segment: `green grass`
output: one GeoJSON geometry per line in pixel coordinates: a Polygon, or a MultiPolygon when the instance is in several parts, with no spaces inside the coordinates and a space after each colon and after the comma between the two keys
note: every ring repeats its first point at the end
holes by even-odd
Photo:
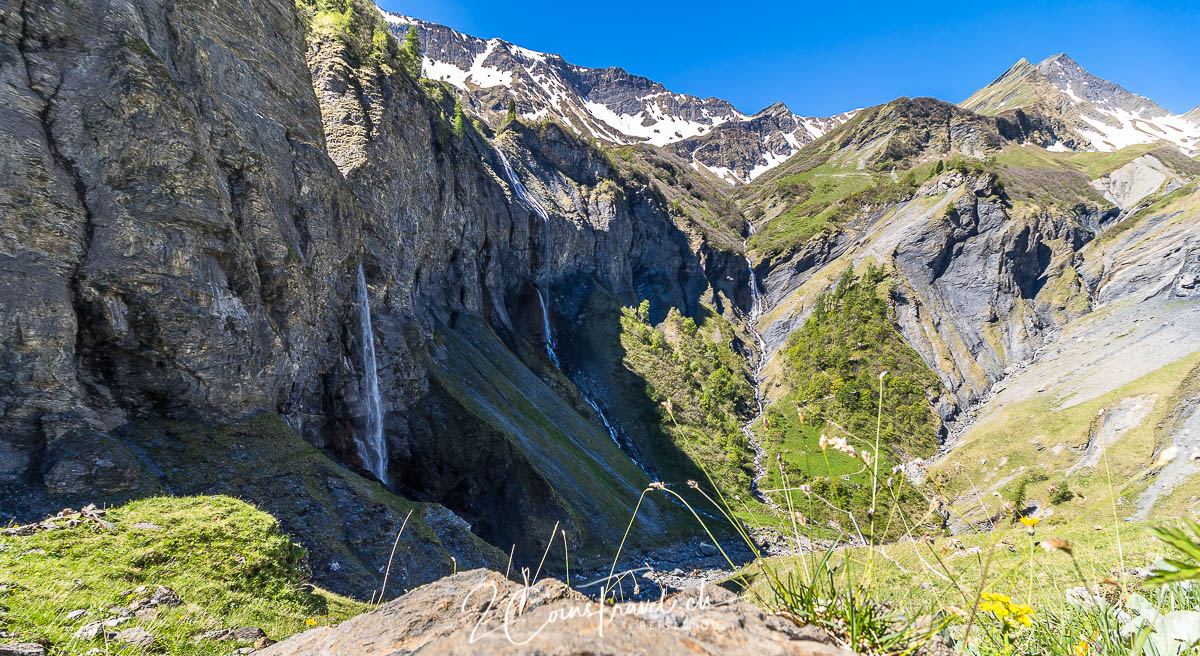
{"type": "Polygon", "coordinates": [[[1000,166],[1015,166],[1029,168],[1047,168],[1071,170],[1082,173],[1092,180],[1102,177],[1144,154],[1152,153],[1162,148],[1160,143],[1134,145],[1112,152],[1052,152],[1036,146],[1010,144],[995,156],[996,164],[1000,166]]]}
{"type": "MultiPolygon", "coordinates": [[[[389,597],[402,592],[404,587],[433,580],[453,570],[450,552],[424,518],[430,505],[412,502],[355,473],[303,439],[276,414],[261,413],[232,424],[211,425],[193,421],[142,420],[114,431],[114,448],[126,448],[135,454],[149,481],[141,488],[122,497],[104,497],[110,503],[160,494],[187,495],[225,494],[246,500],[274,516],[289,535],[309,552],[310,562],[326,586],[366,600],[381,582],[378,568],[388,561],[394,536],[408,513],[413,512],[394,558],[407,574],[391,579],[389,597]]],[[[507,554],[474,537],[466,542],[452,545],[461,565],[466,559],[477,564],[503,563],[507,554]]],[[[92,496],[83,498],[62,498],[60,503],[74,506],[103,500],[92,496]]]]}
{"type": "Polygon", "coordinates": [[[784,176],[777,181],[776,188],[784,197],[789,198],[787,209],[771,220],[751,238],[749,246],[753,249],[766,252],[779,252],[806,242],[819,234],[832,228],[847,215],[850,208],[847,203],[844,210],[842,203],[855,195],[890,180],[886,174],[876,172],[848,170],[830,165],[822,165],[796,175],[784,176]]]}
{"type": "Polygon", "coordinates": [[[141,625],[157,638],[156,650],[173,654],[228,654],[232,649],[229,643],[193,642],[193,636],[215,629],[258,626],[276,641],[316,624],[331,624],[366,610],[369,606],[306,586],[309,574],[304,551],[283,534],[274,518],[241,501],[222,496],[201,497],[156,497],[136,501],[109,511],[103,518],[112,528],[106,528],[86,519],[74,526],[24,537],[0,536],[0,626],[25,641],[48,641],[52,654],[83,654],[93,648],[105,649],[102,637],[86,641],[72,637],[80,626],[112,617],[111,606],[124,606],[151,593],[159,585],[176,590],[184,604],[160,609],[155,619],[126,621],[111,631],[141,625]],[[83,616],[73,620],[65,619],[68,612],[83,609],[83,616]],[[153,524],[156,528],[134,526],[139,523],[153,524]],[[144,585],[147,592],[131,592],[144,585]]]}
{"type": "MultiPolygon", "coordinates": [[[[1143,421],[1106,449],[1107,458],[1096,468],[1081,469],[1064,479],[1082,498],[1054,507],[1054,515],[1046,521],[1063,525],[1080,518],[1090,522],[1112,519],[1112,507],[1097,508],[1086,500],[1108,492],[1112,483],[1118,483],[1123,503],[1132,503],[1144,482],[1145,471],[1162,439],[1155,428],[1165,419],[1200,374],[1200,353],[1193,354],[1095,399],[1066,408],[1058,408],[1055,400],[1044,395],[1010,405],[995,413],[980,418],[951,454],[930,468],[930,474],[942,484],[938,495],[963,507],[965,515],[977,521],[993,509],[967,501],[1011,477],[1014,484],[1020,478],[1039,473],[1045,477],[1026,489],[1030,499],[1046,499],[1051,485],[1063,480],[1062,473],[1082,457],[1074,449],[1085,446],[1101,409],[1110,408],[1124,400],[1139,397],[1153,399],[1153,405],[1143,421]]],[[[1128,514],[1131,505],[1120,512],[1128,514]]]]}
{"type": "Polygon", "coordinates": [[[352,64],[356,66],[374,66],[389,74],[405,70],[412,70],[412,56],[403,50],[374,6],[360,0],[295,0],[297,14],[306,26],[309,35],[329,36],[340,40],[345,47],[352,64]]]}
{"type": "MultiPolygon", "coordinates": [[[[821,618],[819,608],[831,608],[830,597],[859,595],[861,604],[876,607],[875,614],[888,617],[891,630],[902,637],[889,653],[905,653],[925,638],[918,618],[934,618],[934,626],[945,625],[938,633],[957,641],[959,653],[992,654],[1049,654],[1072,656],[1079,641],[1090,643],[1095,654],[1103,644],[1113,653],[1128,654],[1132,637],[1117,634],[1120,624],[1112,614],[1068,603],[1067,589],[1090,587],[1119,605],[1137,591],[1163,611],[1200,608],[1200,593],[1179,588],[1141,588],[1135,580],[1119,573],[1126,567],[1151,567],[1170,551],[1152,535],[1149,524],[1122,525],[1120,541],[1111,524],[1098,531],[1093,527],[1077,526],[1048,529],[1040,525],[1031,533],[1022,526],[1004,531],[955,537],[935,537],[874,547],[838,548],[823,561],[820,552],[799,557],[769,558],[742,571],[750,586],[735,577],[728,585],[743,589],[743,597],[771,606],[783,603],[797,616],[828,622],[835,633],[848,624],[845,607],[831,617],[821,618]],[[1031,606],[1030,626],[1006,627],[993,615],[979,609],[982,594],[1007,595],[1013,603],[1031,606]],[[823,590],[825,599],[816,611],[801,596],[809,587],[823,590]],[[1072,553],[1038,546],[1052,537],[1067,541],[1072,553]]],[[[875,645],[859,644],[863,653],[882,653],[875,645]]]]}

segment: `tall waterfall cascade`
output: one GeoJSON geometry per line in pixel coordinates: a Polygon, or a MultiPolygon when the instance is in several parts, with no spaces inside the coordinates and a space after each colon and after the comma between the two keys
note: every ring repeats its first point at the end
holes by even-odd
{"type": "MultiPolygon", "coordinates": [[[[765,459],[766,452],[754,432],[754,426],[765,416],[765,402],[762,392],[763,372],[767,362],[767,349],[765,341],[757,327],[757,323],[765,308],[758,277],[751,260],[747,254],[746,261],[749,278],[749,288],[751,296],[751,305],[747,317],[747,328],[754,337],[757,345],[757,354],[752,357],[752,381],[755,397],[756,412],[753,418],[743,426],[743,431],[754,452],[754,473],[752,481],[752,491],[759,500],[774,507],[778,507],[769,497],[760,491],[759,485],[767,473],[765,459]]],[[[755,232],[752,223],[748,231],[751,236],[755,232]]],[[[744,248],[748,247],[748,237],[743,243],[744,248]]]]}
{"type": "Polygon", "coordinates": [[[362,434],[356,436],[356,446],[363,465],[383,483],[388,486],[387,465],[387,447],[383,434],[383,419],[369,299],[362,263],[358,266],[357,289],[360,327],[362,335],[363,385],[365,399],[366,425],[362,434]]]}

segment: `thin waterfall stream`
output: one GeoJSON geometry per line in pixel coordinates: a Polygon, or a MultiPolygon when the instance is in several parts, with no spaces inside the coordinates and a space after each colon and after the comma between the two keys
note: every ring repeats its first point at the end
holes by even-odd
{"type": "MultiPolygon", "coordinates": [[[[760,490],[760,483],[767,474],[765,461],[766,452],[754,432],[754,427],[765,415],[765,404],[762,392],[763,372],[767,362],[767,350],[765,341],[757,327],[757,322],[765,309],[758,278],[751,260],[747,254],[745,258],[749,276],[749,287],[751,295],[751,305],[746,322],[747,328],[754,337],[757,345],[757,354],[751,356],[752,376],[756,412],[750,421],[743,426],[743,431],[754,452],[754,474],[752,480],[751,489],[756,498],[778,510],[778,504],[760,490]]],[[[754,226],[750,224],[748,229],[749,236],[754,234],[754,226]]],[[[743,243],[744,249],[748,248],[748,236],[743,243]]]]}
{"type": "Polygon", "coordinates": [[[381,402],[369,299],[363,267],[360,262],[357,274],[357,290],[360,327],[362,335],[362,354],[364,373],[364,388],[366,411],[366,422],[365,433],[356,437],[356,444],[360,458],[364,466],[382,482],[388,486],[387,469],[387,446],[383,435],[382,406],[381,402]]]}

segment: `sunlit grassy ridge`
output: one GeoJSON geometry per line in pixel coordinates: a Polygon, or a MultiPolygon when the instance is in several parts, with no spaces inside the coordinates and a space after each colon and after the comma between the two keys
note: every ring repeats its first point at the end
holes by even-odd
{"type": "Polygon", "coordinates": [[[153,620],[131,620],[109,630],[114,632],[140,624],[156,638],[158,650],[173,654],[229,654],[230,644],[192,638],[209,630],[257,626],[275,641],[314,625],[331,623],[366,610],[367,606],[306,585],[309,576],[305,552],[281,532],[275,519],[243,502],[224,496],[143,499],[109,511],[103,518],[110,528],[86,519],[72,527],[46,531],[30,536],[0,536],[0,626],[27,641],[48,640],[55,654],[82,654],[96,647],[104,649],[103,638],[85,640],[73,637],[81,626],[115,616],[110,609],[146,597],[158,586],[166,586],[178,593],[184,604],[176,607],[161,607],[153,620]],[[67,619],[68,612],[85,610],[77,619],[67,619]],[[145,585],[148,592],[132,592],[145,585]]]}

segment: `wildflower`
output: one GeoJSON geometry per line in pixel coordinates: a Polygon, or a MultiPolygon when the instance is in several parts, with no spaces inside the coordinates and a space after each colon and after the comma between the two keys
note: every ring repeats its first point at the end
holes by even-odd
{"type": "Polygon", "coordinates": [[[878,377],[881,382],[889,373],[889,372],[885,370],[885,371],[881,372],[878,377]]]}
{"type": "Polygon", "coordinates": [[[693,489],[698,489],[699,487],[697,482],[693,480],[688,480],[687,483],[688,487],[692,488],[693,489]]]}
{"type": "Polygon", "coordinates": [[[807,495],[811,495],[812,493],[811,486],[808,484],[803,484],[798,487],[800,491],[807,495]]]}
{"type": "Polygon", "coordinates": [[[307,618],[304,623],[308,626],[316,626],[318,623],[316,619],[311,618],[307,618]]]}
{"type": "Polygon", "coordinates": [[[825,434],[821,434],[819,440],[819,446],[822,451],[825,451],[829,445],[829,440],[825,434]]]}
{"type": "Polygon", "coordinates": [[[872,456],[869,451],[864,449],[861,453],[861,456],[864,462],[868,465],[872,465],[872,456]]]}
{"type": "Polygon", "coordinates": [[[1022,524],[1031,529],[1036,528],[1041,518],[1035,515],[1033,516],[1022,516],[1018,519],[1022,524]]]}
{"type": "Polygon", "coordinates": [[[1073,656],[1087,656],[1090,651],[1089,643],[1082,639],[1073,644],[1073,656]]]}
{"type": "Polygon", "coordinates": [[[660,481],[653,481],[648,484],[648,488],[651,489],[665,490],[666,488],[665,484],[660,481]]]}
{"type": "Polygon", "coordinates": [[[1014,629],[1020,626],[1027,627],[1031,626],[1034,610],[1030,605],[1013,603],[1009,596],[996,593],[984,593],[978,607],[980,612],[990,615],[1003,631],[1014,629]]]}

